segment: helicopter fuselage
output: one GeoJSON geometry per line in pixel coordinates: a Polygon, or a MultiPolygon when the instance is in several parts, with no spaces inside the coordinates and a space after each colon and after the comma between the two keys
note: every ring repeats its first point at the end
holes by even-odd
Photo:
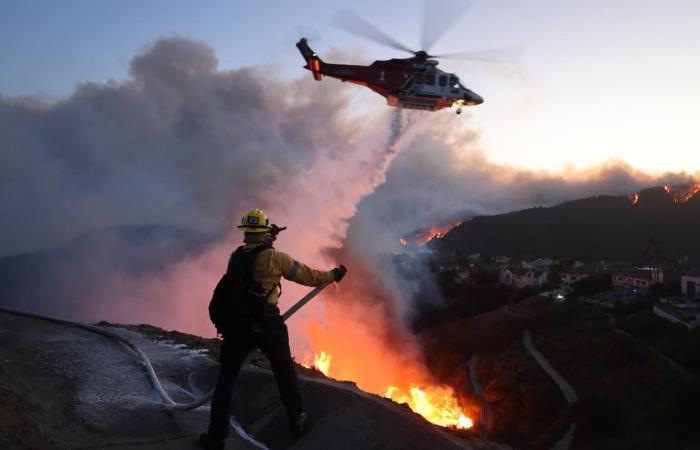
{"type": "Polygon", "coordinates": [[[296,44],[308,64],[304,67],[311,71],[315,79],[320,81],[324,75],[370,88],[387,99],[388,105],[396,107],[435,111],[455,105],[459,107],[477,105],[483,102],[483,98],[461,85],[457,76],[443,71],[437,68],[437,61],[422,57],[418,55],[412,58],[377,61],[368,66],[324,63],[309,47],[305,39],[302,39],[296,44]]]}

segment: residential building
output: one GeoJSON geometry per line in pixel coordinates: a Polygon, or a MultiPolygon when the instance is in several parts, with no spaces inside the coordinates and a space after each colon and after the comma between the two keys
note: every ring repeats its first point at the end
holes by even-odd
{"type": "Polygon", "coordinates": [[[614,289],[618,292],[626,292],[632,295],[636,295],[646,293],[653,284],[663,282],[663,271],[645,268],[634,268],[629,270],[613,273],[612,282],[614,289]]]}
{"type": "Polygon", "coordinates": [[[510,263],[511,259],[511,257],[507,256],[497,256],[493,258],[494,263],[499,264],[506,265],[510,263]]]}
{"type": "Polygon", "coordinates": [[[520,288],[533,286],[540,287],[547,283],[549,272],[544,270],[540,270],[523,267],[513,267],[507,266],[501,273],[501,283],[512,287],[520,288]]]}
{"type": "Polygon", "coordinates": [[[554,260],[546,258],[540,258],[527,262],[523,261],[522,267],[530,268],[538,270],[548,270],[552,265],[556,263],[554,260]]]}
{"type": "Polygon", "coordinates": [[[470,282],[470,270],[469,268],[465,268],[460,270],[456,273],[454,281],[458,284],[469,284],[470,282]]]}
{"type": "Polygon", "coordinates": [[[562,288],[571,288],[572,285],[577,282],[592,275],[595,271],[593,269],[589,269],[581,267],[576,268],[572,267],[567,269],[562,269],[560,273],[561,279],[561,284],[562,288]]]}
{"type": "Polygon", "coordinates": [[[700,270],[692,270],[686,274],[681,277],[681,289],[683,296],[692,299],[700,299],[700,270]]]}

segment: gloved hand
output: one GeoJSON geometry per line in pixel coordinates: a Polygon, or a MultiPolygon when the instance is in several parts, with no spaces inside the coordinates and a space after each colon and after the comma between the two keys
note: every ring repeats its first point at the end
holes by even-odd
{"type": "Polygon", "coordinates": [[[286,227],[280,227],[275,224],[271,224],[270,227],[270,234],[273,238],[273,240],[276,239],[277,235],[282,231],[286,230],[288,228],[286,227]]]}
{"type": "Polygon", "coordinates": [[[345,266],[341,264],[340,266],[335,268],[332,270],[334,274],[334,281],[336,282],[340,282],[347,272],[347,270],[345,266]]]}

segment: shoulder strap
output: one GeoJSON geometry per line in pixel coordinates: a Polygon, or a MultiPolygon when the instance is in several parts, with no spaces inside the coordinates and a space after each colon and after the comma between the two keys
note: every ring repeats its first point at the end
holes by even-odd
{"type": "Polygon", "coordinates": [[[233,275],[238,276],[247,281],[253,281],[253,268],[255,260],[259,254],[264,250],[274,248],[270,245],[260,245],[252,248],[247,248],[242,246],[235,250],[230,257],[227,269],[227,273],[233,275]]]}

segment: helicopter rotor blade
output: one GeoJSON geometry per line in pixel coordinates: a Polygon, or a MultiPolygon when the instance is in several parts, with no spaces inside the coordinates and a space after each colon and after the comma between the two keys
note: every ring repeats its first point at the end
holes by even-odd
{"type": "Polygon", "coordinates": [[[309,43],[313,42],[318,41],[322,39],[320,32],[316,29],[309,26],[301,25],[296,25],[298,26],[291,27],[286,34],[288,35],[288,39],[286,41],[294,40],[298,40],[304,37],[309,43]]]}
{"type": "Polygon", "coordinates": [[[430,55],[435,58],[483,62],[498,63],[517,63],[522,54],[522,47],[516,46],[509,46],[477,51],[471,51],[438,55],[430,55]]]}
{"type": "Polygon", "coordinates": [[[466,11],[470,6],[469,0],[424,0],[423,6],[423,10],[421,42],[421,50],[428,52],[437,41],[466,11]]]}
{"type": "Polygon", "coordinates": [[[364,19],[351,11],[345,9],[337,13],[331,20],[331,25],[350,33],[368,40],[388,46],[395,49],[414,54],[415,52],[386,34],[364,19]]]}

